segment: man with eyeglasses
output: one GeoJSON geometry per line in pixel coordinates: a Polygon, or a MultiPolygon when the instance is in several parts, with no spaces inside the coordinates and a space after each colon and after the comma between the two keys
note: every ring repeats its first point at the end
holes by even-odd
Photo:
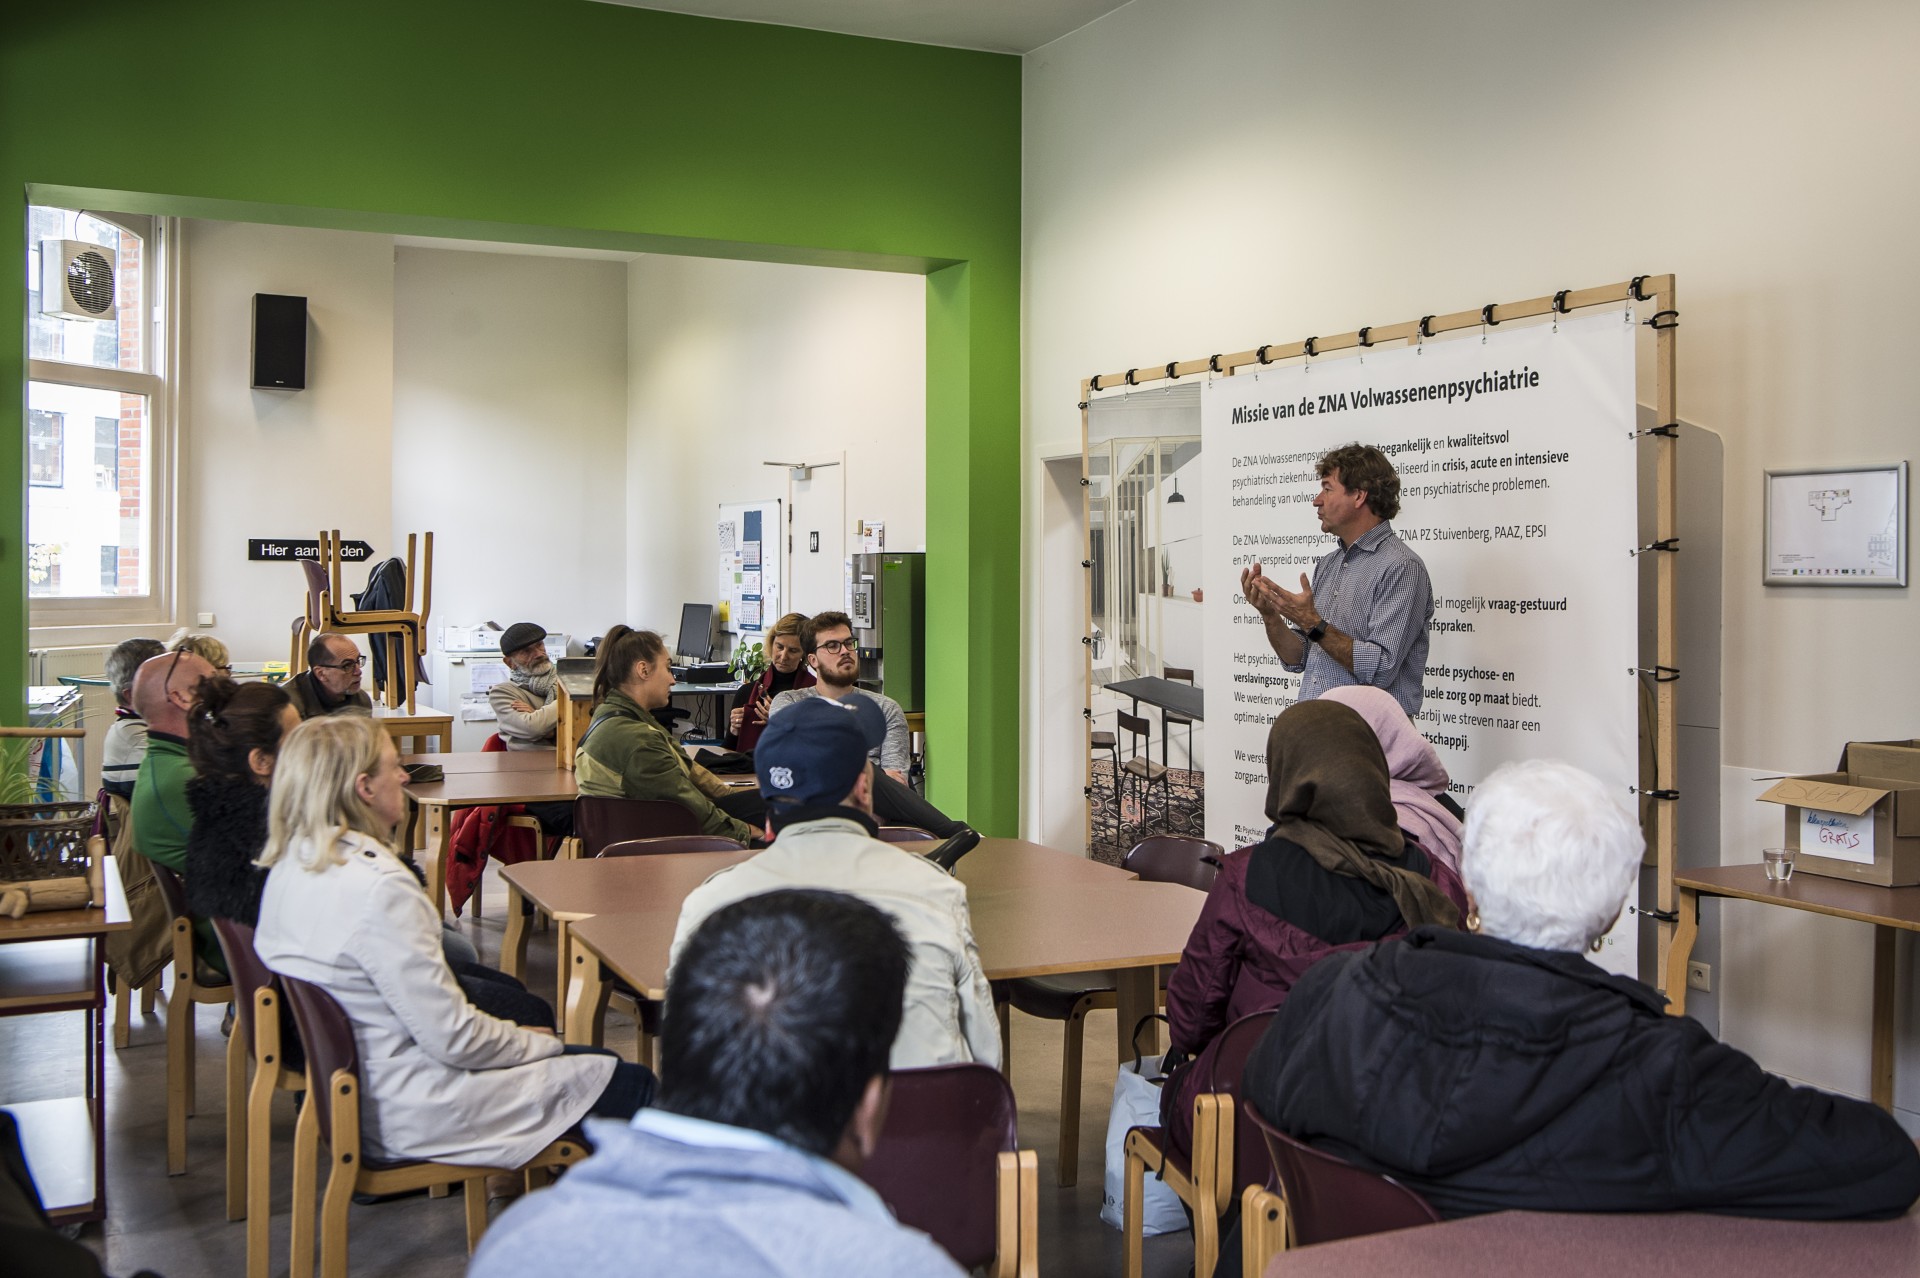
{"type": "Polygon", "coordinates": [[[881,693],[860,689],[856,686],[861,666],[851,620],[844,612],[830,611],[814,615],[802,632],[803,646],[819,682],[810,687],[789,689],[772,700],[768,720],[785,708],[816,696],[838,701],[849,696],[869,698],[881,708],[887,726],[884,742],[869,753],[875,765],[872,800],[874,812],[885,824],[915,826],[947,839],[969,828],[964,823],[950,819],[906,783],[910,758],[909,731],[904,711],[894,700],[881,693]]]}
{"type": "MultiPolygon", "coordinates": [[[[147,723],[147,749],[137,772],[131,802],[133,848],[149,860],[184,876],[193,814],[186,797],[186,785],[196,775],[186,753],[190,712],[203,680],[218,677],[215,668],[200,655],[184,648],[148,658],[135,673],[131,693],[132,706],[147,723]]],[[[209,978],[226,972],[210,923],[203,920],[197,924],[196,955],[207,965],[209,978]]]]}
{"type": "Polygon", "coordinates": [[[361,688],[365,661],[353,639],[341,634],[323,633],[314,638],[308,648],[308,669],[288,680],[284,686],[302,720],[340,713],[372,714],[372,698],[361,688]]]}

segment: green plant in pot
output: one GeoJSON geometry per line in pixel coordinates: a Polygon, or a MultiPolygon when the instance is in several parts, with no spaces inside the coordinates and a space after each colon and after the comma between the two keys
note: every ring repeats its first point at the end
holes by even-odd
{"type": "Polygon", "coordinates": [[[730,673],[737,679],[747,682],[757,680],[769,666],[763,643],[757,641],[752,643],[743,643],[735,648],[729,664],[730,673]]]}

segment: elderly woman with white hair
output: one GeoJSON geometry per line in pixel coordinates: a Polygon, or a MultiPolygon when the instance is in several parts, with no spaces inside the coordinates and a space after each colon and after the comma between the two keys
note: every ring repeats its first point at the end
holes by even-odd
{"type": "Polygon", "coordinates": [[[1611,1212],[1695,1210],[1786,1218],[1886,1218],[1905,1212],[1920,1194],[1920,1152],[1890,1116],[1868,1103],[1791,1085],[1715,1039],[1695,1020],[1665,1014],[1663,997],[1636,979],[1607,973],[1587,960],[1636,888],[1644,843],[1629,812],[1597,779],[1562,762],[1531,762],[1502,766],[1477,789],[1468,811],[1461,869],[1474,906],[1465,933],[1426,927],[1366,951],[1335,954],[1302,976],[1248,1065],[1245,1095],[1289,1134],[1359,1165],[1398,1177],[1449,1218],[1510,1209],[1611,1212]]]}

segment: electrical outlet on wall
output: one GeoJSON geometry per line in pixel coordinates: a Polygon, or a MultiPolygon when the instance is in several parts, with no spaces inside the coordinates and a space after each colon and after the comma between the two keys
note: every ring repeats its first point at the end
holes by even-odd
{"type": "Polygon", "coordinates": [[[204,627],[215,625],[215,614],[212,612],[201,612],[197,614],[197,625],[204,627]]]}
{"type": "Polygon", "coordinates": [[[1689,961],[1687,969],[1687,988],[1705,993],[1712,993],[1712,969],[1709,963],[1698,961],[1689,961]]]}

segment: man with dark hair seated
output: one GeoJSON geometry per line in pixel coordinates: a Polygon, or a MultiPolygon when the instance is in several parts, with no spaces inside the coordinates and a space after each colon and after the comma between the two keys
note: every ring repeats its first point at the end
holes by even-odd
{"type": "Polygon", "coordinates": [[[906,783],[910,760],[910,736],[904,711],[890,696],[856,686],[861,672],[859,652],[851,620],[844,612],[830,611],[813,616],[800,630],[807,662],[817,676],[817,682],[780,693],[770,702],[769,719],[792,706],[817,697],[835,701],[867,700],[880,709],[887,729],[883,740],[875,745],[869,755],[876,767],[872,781],[873,810],[883,823],[917,827],[948,839],[968,829],[964,823],[948,817],[906,783]]]}
{"type": "Polygon", "coordinates": [[[283,686],[303,720],[339,713],[372,714],[372,699],[362,688],[366,662],[353,639],[347,635],[329,632],[316,635],[310,642],[307,655],[309,668],[289,679],[283,686]]]}
{"type": "Polygon", "coordinates": [[[962,1272],[930,1239],[897,1223],[874,1191],[854,1175],[875,1146],[887,1110],[888,1054],[900,1021],[908,964],[907,944],[884,913],[848,895],[789,889],[751,897],[714,912],[687,942],[669,984],[661,1036],[661,1079],[654,1105],[626,1124],[589,1123],[595,1154],[549,1190],[522,1199],[489,1231],[469,1270],[469,1278],[525,1278],[528,1273],[690,1275],[952,1276],[962,1272]]]}

